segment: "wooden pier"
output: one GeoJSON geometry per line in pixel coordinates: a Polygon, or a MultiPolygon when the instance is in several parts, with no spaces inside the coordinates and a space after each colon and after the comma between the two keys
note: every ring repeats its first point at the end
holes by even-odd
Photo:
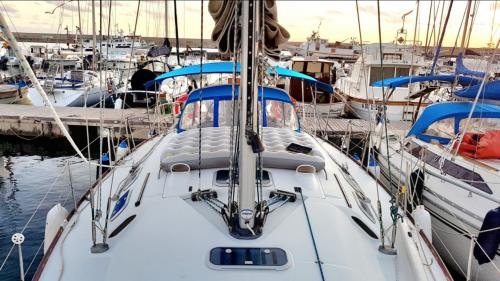
{"type": "MultiPolygon", "coordinates": [[[[320,118],[306,117],[302,125],[307,132],[323,134],[324,132],[329,137],[341,136],[349,134],[353,137],[361,137],[366,136],[368,132],[375,130],[376,124],[370,124],[369,121],[358,119],[325,118],[320,118]]],[[[402,134],[410,127],[411,123],[402,121],[393,121],[388,124],[388,129],[395,133],[402,134]]]]}
{"type": "MultiPolygon", "coordinates": [[[[116,133],[126,133],[126,127],[135,139],[146,139],[151,128],[156,128],[159,121],[161,128],[166,128],[173,123],[172,117],[168,116],[164,116],[155,119],[155,115],[144,108],[124,109],[125,110],[75,107],[56,107],[56,111],[70,133],[77,127],[84,127],[88,125],[90,129],[98,132],[101,121],[101,113],[102,111],[103,128],[111,129],[116,133]]],[[[63,134],[55,122],[53,114],[48,107],[38,107],[30,105],[20,105],[0,104],[0,134],[14,136],[29,138],[41,136],[48,137],[63,137],[63,134]]]]}

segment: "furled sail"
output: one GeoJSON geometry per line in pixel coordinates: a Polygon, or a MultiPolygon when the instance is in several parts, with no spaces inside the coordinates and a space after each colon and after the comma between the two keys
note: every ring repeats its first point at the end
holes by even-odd
{"type": "Polygon", "coordinates": [[[456,74],[460,74],[468,76],[473,76],[482,78],[487,74],[484,72],[471,70],[466,67],[463,62],[463,57],[462,53],[460,53],[457,55],[456,64],[456,74]]]}
{"type": "MultiPolygon", "coordinates": [[[[225,1],[215,0],[210,0],[208,8],[211,15],[215,22],[215,26],[212,32],[211,39],[217,43],[219,51],[222,53],[228,53],[233,51],[234,47],[234,41],[235,31],[234,27],[235,19],[235,6],[239,1],[223,0],[225,1]]],[[[279,54],[278,46],[283,43],[287,42],[290,37],[289,32],[277,22],[277,8],[275,0],[268,0],[263,1],[265,10],[265,39],[264,37],[265,46],[264,50],[265,54],[273,58],[277,58],[279,54]]],[[[239,44],[240,40],[236,40],[237,44],[239,44]]]]}

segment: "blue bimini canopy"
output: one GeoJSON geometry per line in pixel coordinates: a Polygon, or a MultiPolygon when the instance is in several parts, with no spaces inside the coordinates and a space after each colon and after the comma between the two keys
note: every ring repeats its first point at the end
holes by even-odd
{"type": "Polygon", "coordinates": [[[459,53],[457,56],[456,62],[456,66],[455,70],[456,74],[460,74],[468,76],[473,76],[482,78],[487,74],[484,72],[471,70],[466,67],[465,66],[463,63],[463,57],[462,53],[459,53]]]}
{"type": "MultiPolygon", "coordinates": [[[[480,99],[499,100],[500,100],[500,80],[496,80],[496,81],[489,82],[485,84],[482,91],[479,96],[480,99]]],[[[466,89],[461,90],[454,93],[456,96],[461,97],[474,99],[478,93],[480,86],[479,84],[473,86],[466,89]]]]}
{"type": "MultiPolygon", "coordinates": [[[[470,86],[475,85],[480,83],[480,80],[474,78],[461,76],[449,75],[434,75],[430,76],[406,76],[383,79],[384,87],[390,88],[394,88],[412,83],[428,81],[433,81],[454,82],[456,78],[458,83],[463,86],[470,86]]],[[[372,86],[378,87],[382,87],[382,80],[373,83],[372,86]]]]}
{"type": "MultiPolygon", "coordinates": [[[[450,139],[441,137],[428,135],[424,134],[426,129],[435,122],[449,118],[454,118],[454,133],[457,134],[459,129],[459,125],[461,120],[468,117],[470,111],[472,110],[473,104],[472,102],[444,102],[430,105],[426,107],[422,114],[417,120],[410,130],[407,136],[414,136],[424,141],[429,142],[432,140],[436,140],[443,144],[449,143],[450,139]]],[[[472,118],[500,118],[500,106],[489,104],[479,103],[475,106],[472,118]]]]}
{"type": "MultiPolygon", "coordinates": [[[[145,87],[147,89],[151,88],[155,84],[160,83],[166,79],[181,76],[198,75],[201,73],[206,74],[233,73],[234,67],[233,62],[217,62],[215,63],[207,63],[202,66],[199,64],[176,69],[158,76],[154,80],[146,82],[145,87]]],[[[316,86],[317,88],[329,93],[333,93],[333,87],[330,85],[319,81],[314,78],[304,74],[291,70],[279,67],[271,67],[266,70],[270,74],[275,74],[286,77],[296,78],[308,81],[312,86],[316,86]]],[[[238,62],[236,68],[236,73],[240,73],[240,64],[238,62]]]]}

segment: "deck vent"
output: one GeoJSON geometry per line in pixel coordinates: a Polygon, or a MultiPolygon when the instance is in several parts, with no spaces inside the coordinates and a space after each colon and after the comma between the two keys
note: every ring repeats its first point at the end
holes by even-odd
{"type": "MultiPolygon", "coordinates": [[[[218,170],[215,174],[215,185],[220,186],[228,186],[229,184],[229,170],[224,169],[226,170],[218,170]]],[[[265,186],[269,186],[271,183],[271,179],[270,174],[267,170],[263,170],[262,173],[262,185],[265,186]]]]}
{"type": "Polygon", "coordinates": [[[352,218],[367,234],[371,237],[375,239],[378,239],[378,237],[363,221],[356,217],[352,216],[352,218]]]}
{"type": "Polygon", "coordinates": [[[282,269],[287,266],[288,262],[287,252],[279,248],[255,248],[233,247],[219,247],[211,249],[210,253],[210,262],[214,267],[222,269],[225,268],[244,268],[267,269],[273,269],[277,270],[282,269]]]}

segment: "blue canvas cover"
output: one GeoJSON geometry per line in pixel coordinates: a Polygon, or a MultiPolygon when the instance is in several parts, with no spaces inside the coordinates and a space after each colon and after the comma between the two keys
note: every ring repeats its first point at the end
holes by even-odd
{"type": "MultiPolygon", "coordinates": [[[[200,100],[208,100],[212,99],[217,100],[228,100],[232,99],[232,85],[217,85],[215,86],[211,86],[194,90],[189,96],[185,103],[188,104],[200,100]]],[[[290,96],[282,89],[267,87],[258,87],[258,91],[259,101],[262,97],[262,93],[264,92],[264,99],[275,100],[284,102],[288,103],[292,103],[290,96]]],[[[239,87],[235,87],[235,91],[234,94],[236,99],[239,93],[239,87]]]]}
{"type": "MultiPolygon", "coordinates": [[[[233,73],[234,66],[233,62],[217,62],[215,63],[207,63],[202,66],[200,64],[188,66],[165,73],[155,78],[155,80],[150,81],[145,84],[145,88],[147,89],[151,88],[154,84],[159,83],[166,79],[181,76],[198,75],[202,72],[204,74],[233,73]]],[[[333,87],[330,85],[319,81],[314,78],[304,74],[291,70],[279,67],[271,67],[266,70],[270,74],[276,74],[281,76],[301,79],[306,81],[317,88],[329,93],[333,93],[333,87]]],[[[236,69],[236,73],[240,73],[240,64],[237,62],[236,69]]]]}
{"type": "MultiPolygon", "coordinates": [[[[384,87],[390,88],[394,88],[406,85],[410,83],[422,82],[427,81],[437,81],[450,82],[454,82],[456,78],[458,83],[463,86],[470,86],[478,84],[481,82],[479,79],[468,77],[463,76],[447,75],[434,75],[430,76],[406,76],[383,79],[384,87]]],[[[373,83],[372,85],[376,87],[382,87],[382,80],[373,83]]]]}
{"type": "Polygon", "coordinates": [[[460,75],[473,76],[482,78],[487,74],[484,72],[478,71],[474,71],[467,68],[463,63],[463,57],[462,53],[459,53],[457,56],[456,62],[456,66],[455,70],[456,74],[460,75]]]}
{"type": "MultiPolygon", "coordinates": [[[[447,144],[451,139],[441,137],[425,135],[424,132],[429,126],[438,121],[449,118],[454,118],[454,124],[455,134],[458,134],[459,124],[462,119],[467,118],[473,106],[473,102],[444,102],[428,105],[414,124],[406,136],[414,136],[424,141],[429,142],[432,140],[436,140],[443,144],[447,144]]],[[[474,109],[472,116],[472,118],[500,118],[500,106],[490,104],[478,103],[474,109]]]]}
{"type": "MultiPolygon", "coordinates": [[[[479,96],[480,99],[499,100],[500,100],[500,80],[495,80],[497,81],[492,81],[485,84],[482,91],[479,96]]],[[[480,83],[471,87],[458,91],[457,90],[454,94],[459,97],[469,98],[474,99],[478,93],[480,87],[480,83]]]]}
{"type": "MultiPolygon", "coordinates": [[[[196,102],[200,100],[214,100],[214,126],[217,127],[218,125],[219,114],[218,109],[220,101],[231,100],[233,97],[232,85],[214,85],[216,86],[211,86],[194,90],[188,97],[179,116],[179,119],[176,125],[177,132],[181,132],[184,130],[179,126],[184,114],[184,110],[188,104],[196,102]]],[[[258,87],[258,100],[263,102],[265,104],[269,100],[279,101],[293,105],[293,103],[289,95],[283,89],[268,87],[258,87]]],[[[239,87],[234,87],[234,98],[237,99],[239,92],[239,87]]],[[[263,125],[266,126],[266,116],[264,113],[263,118],[263,125]]],[[[298,131],[300,131],[300,121],[299,123],[299,127],[298,131]]]]}

